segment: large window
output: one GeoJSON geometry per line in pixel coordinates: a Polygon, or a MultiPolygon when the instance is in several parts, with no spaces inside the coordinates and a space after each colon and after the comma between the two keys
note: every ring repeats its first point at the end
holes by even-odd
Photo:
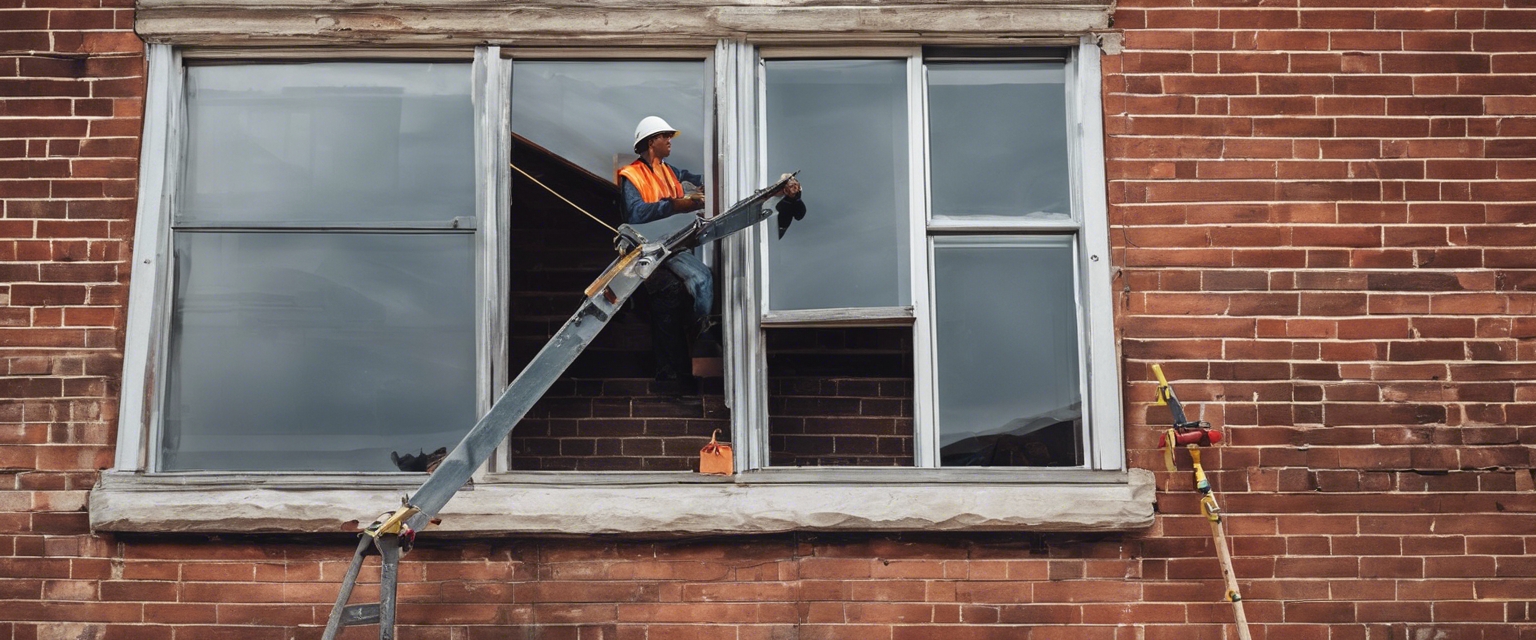
{"type": "MultiPolygon", "coordinates": [[[[572,58],[548,51],[511,55],[482,46],[470,60],[184,61],[160,47],[151,62],[151,127],[145,138],[147,170],[132,302],[119,467],[155,471],[395,471],[398,456],[453,446],[572,309],[582,287],[612,255],[605,231],[544,190],[547,185],[616,224],[614,171],[633,160],[632,130],[640,117],[659,114],[681,130],[671,163],[707,176],[711,210],[797,170],[809,212],[781,234],[773,220],[708,251],[726,326],[723,388],[694,415],[652,405],[628,368],[599,384],[574,384],[491,464],[492,470],[684,470],[712,429],[723,427],[738,448],[737,471],[772,475],[790,467],[1055,467],[1116,471],[1124,467],[1112,331],[1095,48],[771,49],[724,41],[716,49],[572,58]]],[[[630,365],[614,356],[591,367],[630,365]]]]}
{"type": "Polygon", "coordinates": [[[169,261],[163,273],[162,350],[149,355],[166,383],[149,388],[147,465],[160,471],[394,471],[393,457],[455,444],[476,417],[476,172],[470,64],[419,62],[317,62],[268,64],[188,64],[171,81],[176,136],[168,144],[166,175],[169,233],[161,236],[169,261]]]}
{"type": "MultiPolygon", "coordinates": [[[[1092,456],[1092,448],[1118,447],[1118,401],[1104,379],[1092,386],[1091,370],[1111,371],[1113,342],[1089,329],[1093,322],[1107,323],[1108,309],[1091,303],[1105,298],[1103,238],[1087,230],[1102,218],[1102,200],[1085,196],[1084,161],[1099,162],[1097,150],[1088,150],[1081,135],[1080,61],[1071,49],[993,49],[937,48],[873,58],[773,51],[760,67],[764,180],[799,169],[812,212],[783,237],[762,233],[759,308],[766,338],[758,343],[767,351],[769,386],[778,388],[776,333],[815,331],[873,344],[895,324],[912,332],[908,367],[886,366],[887,376],[864,371],[829,371],[822,384],[834,384],[853,375],[874,376],[883,385],[910,379],[912,412],[891,405],[895,421],[910,415],[910,433],[913,465],[920,467],[1116,467],[1119,459],[1092,456]],[[1099,415],[1088,409],[1098,399],[1099,415]]],[[[790,438],[770,434],[766,466],[805,465],[803,451],[786,457],[777,449],[819,434],[801,420],[790,438]]],[[[829,447],[846,438],[847,425],[826,421],[821,434],[829,447]]],[[[887,458],[845,455],[832,458],[834,464],[890,464],[887,458]]],[[[766,411],[771,425],[790,406],[771,399],[766,411]]]]}

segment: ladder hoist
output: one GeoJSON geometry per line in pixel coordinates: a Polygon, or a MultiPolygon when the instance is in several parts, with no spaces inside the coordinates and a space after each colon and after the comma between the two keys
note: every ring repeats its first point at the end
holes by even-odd
{"type": "Polygon", "coordinates": [[[323,640],[334,640],[344,626],[378,624],[381,640],[393,640],[399,557],[411,547],[416,532],[423,530],[473,474],[492,455],[498,445],[609,322],[628,298],[672,256],[752,227],[775,213],[773,202],[794,176],[789,174],[711,219],[701,219],[660,239],[648,239],[627,224],[617,228],[620,256],[584,291],[585,301],[507,388],[490,409],[439,464],[424,483],[394,511],[382,517],[364,530],[328,620],[323,640]],[[375,548],[381,557],[380,602],[348,605],[365,557],[375,548]]]}

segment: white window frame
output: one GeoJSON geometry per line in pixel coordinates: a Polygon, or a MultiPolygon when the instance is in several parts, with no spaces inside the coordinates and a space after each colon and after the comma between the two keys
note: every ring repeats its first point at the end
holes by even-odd
{"type": "MultiPolygon", "coordinates": [[[[727,348],[727,385],[738,449],[738,472],[768,469],[766,371],[762,334],[764,326],[831,326],[912,325],[914,332],[914,361],[916,468],[938,468],[932,308],[930,231],[1004,232],[1077,229],[1084,341],[1085,451],[1089,469],[1124,469],[1108,247],[1102,137],[1099,97],[1097,89],[1098,47],[1090,42],[1079,45],[1067,63],[1069,138],[1074,221],[1015,222],[934,220],[928,193],[926,86],[921,48],[763,49],[742,42],[722,41],[712,53],[681,49],[664,55],[702,60],[713,69],[713,83],[706,83],[715,107],[705,115],[715,135],[706,136],[706,152],[716,166],[704,169],[720,202],[733,201],[766,183],[764,130],[756,124],[764,107],[763,60],[799,58],[905,58],[908,66],[911,308],[837,309],[795,313],[766,313],[767,281],[758,265],[766,264],[767,234],[754,230],[729,239],[722,248],[727,348]]],[[[163,371],[172,276],[169,225],[184,132],[183,52],[166,45],[150,45],[148,90],[133,282],[145,283],[130,290],[124,378],[116,469],[157,471],[160,398],[159,373],[163,371]]],[[[512,60],[496,47],[477,47],[472,67],[476,125],[477,409],[482,414],[507,385],[507,302],[499,284],[506,281],[510,257],[502,239],[509,225],[510,170],[501,160],[510,144],[510,83],[512,60]]],[[[610,50],[562,51],[518,50],[510,55],[530,59],[623,58],[610,50]]],[[[376,57],[301,50],[265,52],[261,58],[376,57]]],[[[506,471],[505,450],[485,470],[506,471]]],[[[409,58],[409,52],[392,52],[388,59],[409,58]]],[[[222,52],[220,58],[249,59],[222,52]]]]}
{"type": "MultiPolygon", "coordinates": [[[[1099,91],[1096,38],[1084,35],[1078,48],[1076,111],[1074,195],[1081,199],[1084,276],[1090,284],[1085,315],[1091,350],[1087,363],[1096,441],[1084,469],[875,468],[767,469],[766,386],[756,247],[763,225],[722,242],[727,391],[736,436],[738,475],[728,479],[685,473],[500,472],[495,461],[477,475],[475,490],[462,493],[442,513],[445,530],[471,534],[759,533],[792,530],[935,531],[1027,530],[1045,531],[1130,530],[1152,525],[1155,488],[1151,472],[1125,468],[1114,346],[1099,91]]],[[[470,58],[471,45],[453,51],[388,48],[228,48],[204,50],[151,43],[140,170],[140,193],[128,309],[116,460],[91,493],[90,523],[96,530],[148,532],[335,532],[368,521],[420,483],[420,474],[384,473],[200,472],[156,473],[149,453],[158,443],[157,387],[163,368],[170,290],[169,214],[182,133],[182,59],[206,56],[235,60],[376,60],[470,58]]],[[[482,413],[508,383],[505,287],[509,265],[504,239],[509,224],[510,63],[499,46],[473,46],[476,156],[477,398],[482,413]]],[[[735,202],[760,187],[757,68],[760,52],[779,53],[731,35],[714,43],[714,147],[717,202],[735,202]]],[[[922,313],[863,318],[860,322],[924,326],[927,302],[922,313]]],[[[884,45],[860,49],[834,48],[821,53],[869,57],[894,50],[884,45]]],[[[914,218],[914,250],[927,255],[925,219],[914,218]]],[[[603,49],[594,57],[657,57],[653,51],[603,49]]],[[[922,83],[909,79],[909,99],[923,99],[922,83]]],[[[578,57],[582,49],[562,49],[555,57],[578,57]]],[[[912,282],[928,283],[926,271],[912,282]]],[[[1059,37],[1041,44],[1065,44],[1059,37]]]]}
{"type": "MultiPolygon", "coordinates": [[[[753,256],[737,257],[732,264],[756,278],[729,277],[734,324],[747,325],[731,333],[733,350],[739,354],[731,373],[752,383],[748,402],[736,404],[732,424],[743,453],[738,459],[738,472],[804,473],[803,469],[769,467],[764,327],[805,327],[911,325],[914,339],[914,466],[918,469],[940,469],[932,267],[934,233],[1005,236],[1046,233],[1072,234],[1075,239],[1080,375],[1083,404],[1083,469],[1117,471],[1125,468],[1120,385],[1114,336],[1099,78],[1099,48],[1086,40],[1071,50],[1066,62],[1067,135],[1071,183],[1072,218],[1065,220],[972,221],[934,218],[930,194],[926,62],[921,48],[764,48],[755,62],[752,81],[754,112],[736,114],[739,120],[757,122],[766,110],[765,60],[789,59],[903,59],[907,61],[909,225],[911,307],[892,307],[774,311],[769,304],[768,234],[754,229],[753,256]]],[[[756,127],[756,148],[749,151],[758,168],[752,187],[768,184],[765,127],[756,127]]],[[[815,475],[858,474],[858,469],[815,469],[815,475]]],[[[1019,468],[987,468],[983,471],[1001,475],[1017,472],[1019,468]]],[[[736,393],[749,391],[733,385],[736,393]]]]}
{"type": "MultiPolygon", "coordinates": [[[[248,52],[183,50],[162,44],[149,44],[147,51],[149,73],[140,164],[140,189],[125,334],[123,387],[120,399],[115,470],[159,474],[164,381],[168,365],[169,326],[175,275],[172,221],[186,138],[185,77],[187,60],[301,62],[329,59],[396,61],[405,60],[470,62],[475,133],[476,199],[475,229],[476,415],[484,415],[494,401],[493,381],[505,377],[506,326],[506,305],[496,296],[483,295],[504,280],[496,262],[505,227],[500,215],[503,189],[492,168],[502,148],[496,133],[499,104],[486,100],[486,92],[503,85],[488,63],[500,54],[494,46],[454,52],[430,51],[351,52],[307,49],[266,50],[255,56],[248,52]]],[[[357,475],[401,475],[390,472],[361,472],[357,475]]],[[[223,472],[191,472],[217,476],[223,472]]]]}

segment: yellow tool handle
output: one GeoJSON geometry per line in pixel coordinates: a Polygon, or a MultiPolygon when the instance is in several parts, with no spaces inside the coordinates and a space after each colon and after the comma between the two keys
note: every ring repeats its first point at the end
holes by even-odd
{"type": "Polygon", "coordinates": [[[375,539],[381,535],[399,535],[405,521],[420,511],[416,506],[404,505],[398,509],[376,527],[365,531],[375,539]]]}
{"type": "Polygon", "coordinates": [[[1168,403],[1168,399],[1171,394],[1171,389],[1163,372],[1159,364],[1153,364],[1152,369],[1159,383],[1156,393],[1156,406],[1166,406],[1168,403]]]}

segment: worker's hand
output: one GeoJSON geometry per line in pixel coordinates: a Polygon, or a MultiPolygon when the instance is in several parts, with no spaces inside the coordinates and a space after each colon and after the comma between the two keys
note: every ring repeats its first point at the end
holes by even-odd
{"type": "Polygon", "coordinates": [[[786,184],[782,191],[783,195],[791,199],[798,199],[801,194],[801,184],[794,178],[790,178],[786,184]]]}
{"type": "Polygon", "coordinates": [[[674,198],[669,201],[673,204],[674,211],[681,213],[691,212],[699,210],[704,207],[704,203],[702,199],[683,198],[674,198]]]}

